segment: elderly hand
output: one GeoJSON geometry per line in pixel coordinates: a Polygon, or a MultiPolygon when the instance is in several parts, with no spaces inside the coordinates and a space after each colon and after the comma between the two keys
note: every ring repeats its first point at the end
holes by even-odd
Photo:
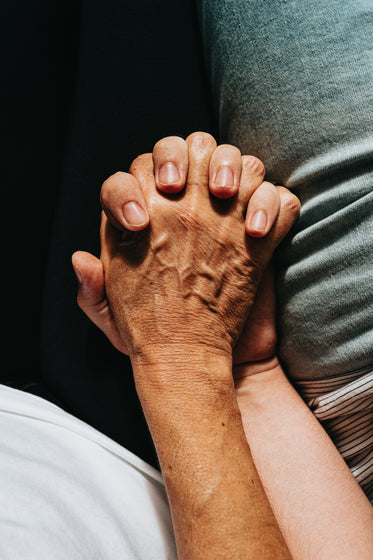
{"type": "Polygon", "coordinates": [[[264,168],[260,161],[250,156],[242,157],[236,147],[225,145],[217,147],[213,137],[204,133],[194,133],[186,141],[173,137],[164,139],[157,143],[152,154],[145,154],[134,161],[129,174],[118,173],[105,182],[102,189],[102,203],[106,213],[103,217],[101,262],[86,253],[78,252],[73,257],[74,266],[82,280],[78,301],[83,309],[121,351],[138,351],[144,347],[176,344],[201,344],[230,353],[244,325],[263,271],[277,245],[288,231],[299,211],[299,202],[289,191],[263,182],[264,168]],[[107,289],[115,317],[114,322],[107,302],[103,285],[102,263],[104,263],[107,289]],[[123,208],[142,208],[142,214],[121,212],[123,208]],[[141,215],[143,220],[132,225],[126,218],[141,215]],[[152,220],[148,228],[149,213],[152,220]]]}
{"type": "Polygon", "coordinates": [[[211,194],[208,188],[209,167],[216,145],[212,136],[197,132],[187,139],[188,157],[188,172],[186,186],[177,194],[164,194],[157,190],[154,178],[153,158],[150,154],[142,156],[133,163],[130,172],[140,183],[151,225],[140,232],[119,232],[103,214],[101,240],[102,248],[101,259],[104,265],[106,290],[118,329],[131,355],[168,348],[174,350],[179,346],[207,347],[214,351],[230,354],[244,326],[262,274],[277,245],[288,231],[297,213],[298,207],[295,197],[289,194],[280,209],[271,233],[264,238],[257,239],[247,236],[245,228],[245,214],[250,198],[254,196],[258,180],[253,182],[252,161],[243,159],[238,192],[234,197],[222,200],[211,194]]]}

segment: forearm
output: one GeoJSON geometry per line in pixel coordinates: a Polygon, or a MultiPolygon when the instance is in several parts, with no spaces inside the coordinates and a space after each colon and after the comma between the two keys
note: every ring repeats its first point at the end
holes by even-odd
{"type": "Polygon", "coordinates": [[[256,471],[245,436],[235,396],[231,373],[231,362],[227,357],[212,354],[208,351],[191,349],[188,355],[175,351],[171,357],[167,348],[156,359],[133,359],[135,379],[139,395],[157,450],[170,504],[179,556],[187,560],[202,559],[289,559],[289,555],[256,471]]]}
{"type": "Polygon", "coordinates": [[[345,462],[320,424],[288,381],[279,365],[264,373],[243,378],[236,382],[236,391],[245,431],[257,469],[292,556],[296,560],[315,559],[319,560],[331,558],[365,560],[373,558],[373,508],[353,477],[345,462]]]}

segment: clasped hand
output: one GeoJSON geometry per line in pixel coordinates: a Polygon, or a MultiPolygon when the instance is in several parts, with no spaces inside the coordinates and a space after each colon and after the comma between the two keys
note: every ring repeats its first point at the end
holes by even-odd
{"type": "MultiPolygon", "coordinates": [[[[289,230],[299,212],[299,201],[286,189],[263,182],[264,168],[260,161],[250,156],[242,156],[234,146],[224,145],[217,147],[214,139],[206,133],[194,133],[185,140],[171,136],[157,143],[152,154],[146,154],[134,160],[129,174],[117,173],[104,183],[101,197],[103,208],[101,235],[101,261],[81,251],[73,256],[74,267],[83,281],[79,291],[79,302],[82,308],[120,350],[128,352],[132,357],[149,349],[186,345],[194,347],[207,346],[213,351],[230,354],[244,328],[261,279],[274,250],[289,230]],[[260,211],[267,221],[254,220],[260,211]],[[103,270],[109,306],[105,298],[103,270]]],[[[250,346],[253,334],[251,330],[246,346],[250,346]]]]}

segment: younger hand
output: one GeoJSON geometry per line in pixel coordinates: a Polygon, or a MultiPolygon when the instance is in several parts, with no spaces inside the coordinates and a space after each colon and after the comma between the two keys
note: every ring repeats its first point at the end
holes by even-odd
{"type": "Polygon", "coordinates": [[[276,320],[276,306],[274,272],[274,264],[271,262],[265,271],[247,321],[233,352],[233,374],[236,381],[245,377],[255,374],[264,372],[275,367],[279,364],[276,354],[276,348],[277,336],[275,318],[276,320]]]}

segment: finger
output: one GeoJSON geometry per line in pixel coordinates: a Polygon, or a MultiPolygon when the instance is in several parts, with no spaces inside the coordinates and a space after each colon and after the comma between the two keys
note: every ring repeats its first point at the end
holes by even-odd
{"type": "MultiPolygon", "coordinates": [[[[274,261],[271,260],[263,273],[261,281],[249,317],[248,322],[251,322],[261,326],[265,324],[271,324],[274,330],[275,329],[276,305],[274,267],[274,261]]],[[[274,332],[270,335],[273,336],[274,332]]]]}
{"type": "Polygon", "coordinates": [[[148,214],[150,211],[149,204],[150,200],[155,194],[157,192],[155,183],[154,170],[153,158],[152,153],[146,153],[137,157],[132,163],[129,172],[131,176],[135,177],[141,187],[142,192],[147,205],[148,214]]]}
{"type": "Polygon", "coordinates": [[[241,173],[241,152],[234,146],[226,144],[222,144],[217,147],[211,156],[209,170],[209,178],[210,190],[213,195],[219,198],[228,198],[235,195],[239,188],[241,173]]]}
{"type": "Polygon", "coordinates": [[[276,346],[276,326],[275,322],[276,308],[276,303],[274,283],[273,262],[270,262],[264,272],[252,307],[247,322],[237,343],[234,349],[233,358],[233,364],[241,364],[249,362],[259,362],[272,358],[275,352],[276,346]]]}
{"type": "Polygon", "coordinates": [[[246,232],[253,237],[263,237],[270,231],[280,211],[280,196],[279,192],[274,185],[268,182],[263,182],[254,192],[249,202],[247,210],[245,222],[246,232]]]}
{"type": "Polygon", "coordinates": [[[201,193],[206,195],[206,199],[209,195],[209,166],[211,157],[216,147],[216,141],[210,134],[203,132],[195,132],[188,136],[186,140],[188,149],[189,164],[187,182],[187,194],[189,194],[193,197],[193,192],[198,190],[198,196],[201,196],[201,193]]]}
{"type": "Polygon", "coordinates": [[[156,143],[153,149],[153,156],[155,183],[158,189],[165,193],[176,193],[181,191],[185,186],[188,168],[188,150],[186,142],[182,138],[175,136],[171,136],[162,139],[156,143]]]}
{"type": "Polygon", "coordinates": [[[111,224],[119,230],[125,229],[136,231],[144,229],[149,224],[149,217],[146,205],[140,184],[136,178],[129,173],[117,172],[104,182],[101,189],[101,205],[111,224]]]}
{"type": "Polygon", "coordinates": [[[273,233],[273,237],[276,241],[277,244],[280,243],[290,230],[298,218],[301,207],[300,200],[289,190],[282,186],[277,186],[276,188],[280,197],[280,209],[278,217],[272,229],[273,233]]]}
{"type": "Polygon", "coordinates": [[[277,217],[268,233],[258,239],[254,239],[252,235],[248,235],[246,241],[248,251],[259,269],[264,269],[267,265],[275,250],[289,232],[298,217],[300,209],[300,202],[297,197],[284,187],[276,187],[280,200],[280,209],[277,217]]]}
{"type": "Polygon", "coordinates": [[[87,252],[79,251],[73,254],[72,259],[72,264],[78,280],[78,295],[77,297],[78,305],[87,316],[108,338],[115,348],[125,354],[128,354],[127,348],[123,340],[120,335],[113,318],[106,296],[104,285],[104,273],[101,261],[87,252]]]}
{"type": "Polygon", "coordinates": [[[241,172],[240,185],[238,195],[239,202],[242,209],[245,213],[249,201],[256,189],[262,184],[265,173],[265,169],[263,163],[256,156],[244,155],[241,159],[241,172]]]}

